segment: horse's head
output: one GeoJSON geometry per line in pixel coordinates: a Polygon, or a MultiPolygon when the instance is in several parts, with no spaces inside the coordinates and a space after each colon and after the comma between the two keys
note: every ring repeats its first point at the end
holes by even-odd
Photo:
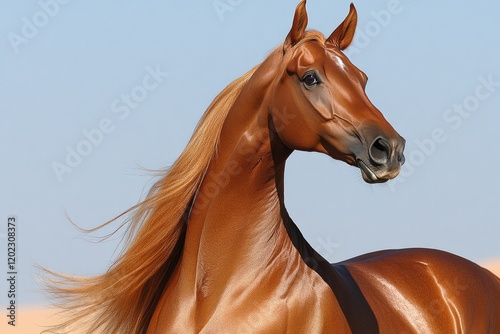
{"type": "Polygon", "coordinates": [[[356,10],[352,4],[348,15],[328,38],[315,31],[306,32],[307,18],[304,0],[297,7],[292,27],[283,45],[283,64],[279,78],[275,83],[275,93],[272,98],[271,118],[275,119],[284,118],[277,113],[287,113],[286,123],[275,127],[278,135],[285,145],[293,149],[323,152],[334,158],[360,168],[364,181],[371,183],[384,182],[397,176],[404,161],[403,152],[405,141],[393,128],[367,97],[365,91],[367,76],[350,62],[342,51],[349,46],[353,38],[357,20],[356,10]]]}

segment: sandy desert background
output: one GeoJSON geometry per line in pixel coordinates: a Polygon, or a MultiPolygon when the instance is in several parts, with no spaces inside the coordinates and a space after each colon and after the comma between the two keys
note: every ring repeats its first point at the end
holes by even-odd
{"type": "MultiPolygon", "coordinates": [[[[49,324],[57,323],[60,318],[57,314],[57,310],[51,309],[49,307],[39,306],[30,306],[26,307],[20,307],[18,312],[17,327],[8,326],[4,320],[0,327],[2,334],[36,334],[41,333],[49,324]]],[[[488,269],[500,277],[500,260],[491,260],[481,263],[482,266],[488,269]]]]}

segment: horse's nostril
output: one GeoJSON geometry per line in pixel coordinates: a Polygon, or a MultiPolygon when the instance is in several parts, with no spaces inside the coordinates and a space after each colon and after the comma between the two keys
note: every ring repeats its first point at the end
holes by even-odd
{"type": "Polygon", "coordinates": [[[391,147],[389,142],[385,139],[381,137],[377,137],[372,143],[369,150],[369,155],[371,162],[378,165],[382,165],[387,163],[389,159],[390,155],[391,147]]]}

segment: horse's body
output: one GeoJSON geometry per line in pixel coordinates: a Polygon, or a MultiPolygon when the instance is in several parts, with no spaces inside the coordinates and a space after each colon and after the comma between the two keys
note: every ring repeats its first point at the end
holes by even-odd
{"type": "Polygon", "coordinates": [[[356,22],[356,14],[353,7],[345,20],[327,40],[318,32],[305,32],[307,19],[304,0],[297,8],[292,28],[283,46],[274,50],[265,61],[228,87],[214,102],[205,115],[186,150],[169,172],[155,187],[140,214],[142,225],[133,229],[138,234],[109,272],[96,278],[93,283],[58,290],[94,321],[89,330],[103,328],[108,332],[146,333],[150,334],[191,333],[500,333],[500,280],[487,271],[462,258],[440,251],[424,249],[391,250],[364,255],[332,266],[311,248],[290,218],[284,204],[284,174],[286,158],[296,149],[321,152],[360,168],[363,178],[370,183],[383,182],[396,176],[403,161],[404,141],[363,93],[367,77],[351,64],[342,52],[351,42],[356,22]],[[104,292],[106,303],[101,312],[97,301],[104,292]],[[81,296],[95,305],[87,306],[77,298],[81,296]],[[170,198],[172,191],[180,196],[170,198]]]}

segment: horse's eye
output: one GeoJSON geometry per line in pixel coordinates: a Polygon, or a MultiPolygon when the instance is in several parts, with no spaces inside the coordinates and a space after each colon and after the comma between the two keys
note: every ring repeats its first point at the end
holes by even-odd
{"type": "Polygon", "coordinates": [[[318,84],[319,82],[319,81],[315,73],[309,73],[305,75],[302,80],[305,85],[309,87],[311,87],[318,84]]]}

